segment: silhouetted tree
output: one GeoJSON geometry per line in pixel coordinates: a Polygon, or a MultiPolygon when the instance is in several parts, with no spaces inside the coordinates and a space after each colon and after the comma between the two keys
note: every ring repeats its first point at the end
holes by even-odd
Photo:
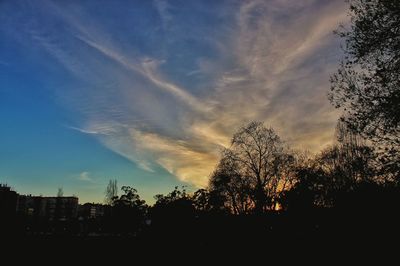
{"type": "Polygon", "coordinates": [[[196,210],[196,211],[204,213],[211,212],[219,212],[224,209],[223,208],[223,202],[220,197],[221,196],[214,192],[216,191],[211,191],[207,189],[197,189],[199,190],[195,191],[191,197],[191,199],[196,210]]]}
{"type": "Polygon", "coordinates": [[[245,214],[250,212],[254,206],[252,195],[252,188],[249,179],[242,176],[238,162],[235,160],[231,150],[225,149],[222,154],[222,157],[216,169],[211,176],[209,186],[210,191],[219,199],[219,203],[226,209],[235,214],[245,214]]]}
{"type": "Polygon", "coordinates": [[[129,186],[122,186],[121,190],[125,193],[118,198],[114,198],[113,203],[115,205],[122,205],[137,208],[141,210],[145,210],[146,206],[145,200],[141,200],[139,194],[138,194],[136,189],[129,186]]]}
{"type": "Polygon", "coordinates": [[[117,180],[115,179],[113,180],[109,180],[109,182],[106,189],[105,194],[105,203],[109,205],[112,205],[114,201],[118,196],[118,191],[117,180]]]}
{"type": "Polygon", "coordinates": [[[394,178],[398,177],[400,168],[400,53],[400,1],[394,0],[349,0],[351,21],[350,28],[341,26],[337,33],[345,40],[344,51],[346,55],[337,72],[331,78],[332,83],[330,97],[331,102],[338,108],[344,108],[345,116],[341,119],[346,122],[350,128],[375,142],[375,147],[380,148],[380,160],[387,172],[391,173],[394,178]]]}
{"type": "Polygon", "coordinates": [[[190,196],[186,191],[183,186],[181,191],[177,186],[173,191],[166,195],[159,194],[155,196],[156,202],[149,212],[153,227],[156,231],[157,229],[160,234],[164,234],[168,235],[172,234],[176,236],[178,234],[186,234],[193,224],[195,217],[196,211],[192,200],[190,196]]]}
{"type": "Polygon", "coordinates": [[[144,200],[141,200],[139,194],[138,196],[137,190],[129,186],[124,186],[120,189],[125,193],[118,197],[114,197],[112,205],[113,205],[113,211],[112,213],[114,221],[114,229],[127,233],[132,233],[137,231],[142,224],[144,220],[147,209],[147,206],[144,200]]]}
{"type": "Polygon", "coordinates": [[[346,123],[339,121],[336,128],[336,135],[338,151],[338,159],[340,162],[338,166],[341,172],[353,182],[370,181],[377,178],[376,163],[376,154],[372,148],[363,137],[351,130],[349,128],[346,123]]]}
{"type": "Polygon", "coordinates": [[[361,136],[348,129],[345,123],[339,122],[336,131],[337,142],[333,145],[323,150],[316,157],[317,168],[321,168],[330,178],[326,181],[330,181],[325,185],[334,193],[334,191],[348,191],[354,188],[357,183],[368,180],[371,181],[377,179],[375,170],[376,164],[376,156],[373,150],[361,136]]]}
{"type": "Polygon", "coordinates": [[[208,195],[210,194],[208,190],[204,189],[199,189],[193,193],[192,198],[193,203],[196,209],[196,210],[203,211],[207,211],[211,209],[210,203],[209,200],[210,196],[208,195]]]}
{"type": "Polygon", "coordinates": [[[289,190],[283,192],[279,200],[280,203],[283,209],[289,211],[296,211],[300,212],[309,211],[316,207],[324,207],[329,206],[333,203],[327,198],[327,185],[329,182],[329,178],[323,170],[313,165],[302,165],[295,170],[296,182],[289,190]]]}
{"type": "Polygon", "coordinates": [[[266,210],[271,210],[275,209],[280,192],[282,192],[288,184],[287,179],[290,178],[288,166],[294,162],[294,156],[288,153],[279,137],[272,128],[266,128],[262,122],[252,122],[241,128],[233,137],[230,148],[225,150],[219,165],[211,178],[210,186],[212,190],[221,191],[223,195],[231,207],[234,213],[246,213],[251,207],[258,215],[266,210]]]}
{"type": "Polygon", "coordinates": [[[58,187],[57,197],[63,197],[64,191],[63,193],[63,189],[61,186],[59,189],[58,187]]]}
{"type": "Polygon", "coordinates": [[[337,140],[334,145],[328,147],[323,150],[313,158],[297,164],[294,168],[294,185],[290,191],[285,192],[281,200],[282,204],[285,209],[302,209],[316,207],[334,207],[339,197],[356,189],[361,182],[375,182],[380,181],[377,177],[375,169],[375,160],[376,156],[373,150],[362,137],[347,128],[346,124],[339,122],[336,131],[336,136],[337,140]]]}
{"type": "Polygon", "coordinates": [[[189,198],[189,194],[186,191],[186,189],[183,185],[181,190],[176,186],[173,191],[172,191],[166,195],[160,194],[155,195],[154,197],[156,200],[155,206],[156,205],[167,205],[171,203],[175,202],[178,200],[184,199],[188,199],[189,198]]]}
{"type": "Polygon", "coordinates": [[[153,207],[153,209],[158,210],[162,210],[161,212],[163,213],[167,211],[170,213],[166,215],[172,215],[170,216],[178,215],[176,216],[183,215],[193,212],[194,208],[192,200],[190,196],[186,191],[184,186],[181,191],[178,187],[175,187],[173,191],[166,195],[159,194],[155,196],[156,202],[153,207]]]}

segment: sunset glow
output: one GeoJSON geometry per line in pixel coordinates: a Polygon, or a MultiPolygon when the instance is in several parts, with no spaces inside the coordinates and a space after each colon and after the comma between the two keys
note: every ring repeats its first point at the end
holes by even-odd
{"type": "Polygon", "coordinates": [[[3,128],[0,133],[0,177],[22,192],[51,195],[56,193],[56,188],[62,186],[67,194],[77,194],[81,201],[102,202],[106,184],[110,178],[116,178],[122,183],[134,185],[145,199],[150,201],[154,194],[170,191],[175,185],[187,185],[189,190],[206,186],[210,175],[218,161],[221,149],[230,145],[232,134],[244,124],[257,119],[274,128],[291,147],[316,153],[331,143],[339,112],[328,102],[329,77],[335,70],[342,55],[339,42],[332,32],[339,24],[346,22],[346,5],[343,0],[327,1],[313,0],[291,1],[283,0],[257,1],[22,1],[0,1],[0,120],[3,128]]]}

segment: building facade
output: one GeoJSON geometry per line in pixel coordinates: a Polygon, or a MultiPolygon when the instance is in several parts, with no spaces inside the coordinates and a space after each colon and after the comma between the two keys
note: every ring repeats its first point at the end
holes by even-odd
{"type": "Polygon", "coordinates": [[[78,207],[78,203],[79,199],[76,197],[47,197],[41,196],[23,195],[19,195],[17,199],[17,205],[16,212],[20,215],[33,217],[42,219],[46,219],[50,221],[64,221],[73,219],[77,217],[78,207]]]}

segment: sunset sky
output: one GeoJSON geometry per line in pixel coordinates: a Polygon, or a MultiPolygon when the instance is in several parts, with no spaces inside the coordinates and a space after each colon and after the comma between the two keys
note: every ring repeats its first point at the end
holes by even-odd
{"type": "Polygon", "coordinates": [[[335,70],[342,55],[339,39],[332,32],[341,23],[347,23],[345,0],[251,0],[208,1],[192,0],[81,1],[1,0],[0,8],[0,182],[6,182],[20,193],[55,195],[58,187],[63,187],[65,195],[78,195],[81,202],[102,202],[105,188],[110,178],[117,179],[119,185],[129,185],[137,188],[140,195],[150,203],[154,194],[170,192],[174,186],[187,185],[189,190],[205,186],[223,147],[228,146],[232,135],[240,126],[253,120],[263,121],[268,126],[272,126],[289,145],[298,149],[316,152],[331,143],[338,113],[328,102],[329,77],[335,70]]]}

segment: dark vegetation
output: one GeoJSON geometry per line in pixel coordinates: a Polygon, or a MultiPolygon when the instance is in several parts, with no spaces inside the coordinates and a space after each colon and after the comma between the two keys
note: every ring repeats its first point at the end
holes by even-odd
{"type": "Polygon", "coordinates": [[[341,27],[337,32],[345,41],[345,57],[338,71],[332,77],[330,99],[335,106],[343,109],[343,116],[337,124],[335,143],[314,156],[294,150],[287,146],[273,129],[260,122],[252,122],[239,129],[233,137],[230,147],[222,151],[220,161],[210,177],[209,186],[188,194],[184,188],[176,188],[167,195],[155,195],[156,203],[148,207],[132,187],[122,186],[122,196],[117,196],[117,181],[111,181],[106,192],[107,212],[100,218],[64,222],[59,229],[56,220],[51,226],[53,234],[41,234],[43,230],[27,234],[26,227],[34,222],[22,220],[18,217],[11,217],[6,231],[14,235],[28,235],[39,238],[69,237],[99,243],[116,243],[123,238],[133,247],[158,248],[162,250],[191,251],[202,253],[217,253],[228,250],[233,257],[242,252],[252,252],[256,255],[268,257],[273,252],[288,253],[298,251],[335,254],[342,250],[352,250],[363,247],[366,251],[380,247],[388,252],[397,246],[400,234],[400,127],[400,2],[385,0],[350,0],[351,28],[341,27]]]}

